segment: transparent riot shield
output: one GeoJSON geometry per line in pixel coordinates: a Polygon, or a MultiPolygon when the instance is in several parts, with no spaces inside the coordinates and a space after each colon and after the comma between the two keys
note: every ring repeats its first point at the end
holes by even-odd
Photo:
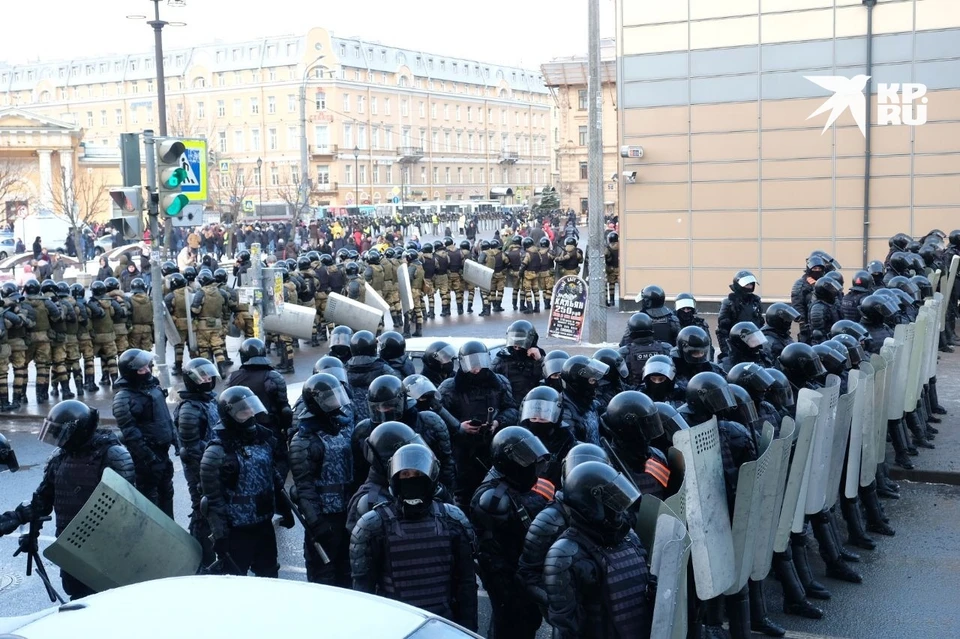
{"type": "Polygon", "coordinates": [[[828,375],[826,384],[820,391],[822,398],[810,457],[809,470],[805,495],[805,514],[820,513],[823,509],[826,501],[827,483],[831,461],[835,421],[840,389],[840,378],[834,375],[828,375]]]}
{"type": "Polygon", "coordinates": [[[290,303],[285,303],[272,314],[264,316],[262,320],[263,328],[267,332],[286,335],[305,340],[311,339],[317,310],[313,307],[302,306],[290,303]]]}
{"type": "Polygon", "coordinates": [[[805,495],[811,447],[815,432],[822,396],[816,391],[802,388],[797,398],[795,427],[796,431],[793,455],[789,465],[785,490],[778,522],[774,548],[775,552],[783,552],[786,548],[791,531],[800,532],[803,524],[805,495]]]}
{"type": "Polygon", "coordinates": [[[751,579],[758,581],[766,577],[771,567],[774,539],[776,532],[783,500],[790,455],[795,427],[793,419],[783,419],[779,435],[771,443],[766,453],[769,453],[765,467],[761,464],[758,474],[762,473],[764,477],[762,499],[760,510],[761,515],[759,524],[751,579]]]}
{"type": "Polygon", "coordinates": [[[845,482],[841,489],[846,498],[852,499],[857,496],[863,466],[876,468],[874,436],[876,423],[874,411],[876,371],[870,362],[864,361],[859,365],[859,381],[857,394],[852,409],[850,434],[846,466],[845,482]]]}
{"type": "MultiPolygon", "coordinates": [[[[734,545],[734,560],[737,578],[725,594],[733,594],[740,591],[745,585],[753,570],[756,547],[763,533],[760,525],[765,481],[769,481],[773,478],[767,472],[771,455],[769,445],[756,461],[746,462],[740,466],[734,512],[731,526],[734,545]]],[[[773,427],[768,423],[765,428],[767,442],[773,439],[773,427]]]]}
{"type": "Polygon", "coordinates": [[[849,449],[849,445],[854,406],[860,391],[860,371],[854,369],[849,372],[846,392],[838,400],[827,480],[825,496],[825,507],[832,508],[836,503],[841,489],[840,482],[849,449]]]}
{"type": "Polygon", "coordinates": [[[476,286],[485,291],[491,290],[492,286],[492,280],[494,273],[493,269],[472,260],[466,260],[463,264],[463,279],[472,286],[476,286]]]}
{"type": "Polygon", "coordinates": [[[888,366],[888,374],[886,394],[887,400],[887,420],[898,420],[903,416],[905,395],[908,376],[909,362],[909,354],[912,347],[913,325],[900,324],[896,326],[892,344],[889,344],[889,338],[880,351],[889,347],[893,355],[893,361],[888,366]]]}
{"type": "Polygon", "coordinates": [[[913,328],[913,338],[910,343],[907,378],[904,399],[904,412],[911,412],[915,410],[919,397],[919,392],[921,385],[921,370],[923,364],[926,341],[927,329],[929,322],[929,310],[924,307],[920,309],[917,319],[908,329],[913,328]]]}
{"type": "Polygon", "coordinates": [[[412,285],[407,265],[403,265],[397,269],[397,282],[402,311],[406,313],[410,312],[414,310],[414,302],[412,290],[412,285]]]}

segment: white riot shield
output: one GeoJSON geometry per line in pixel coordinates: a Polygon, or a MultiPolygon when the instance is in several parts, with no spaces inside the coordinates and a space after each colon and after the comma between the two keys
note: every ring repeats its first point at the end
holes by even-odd
{"type": "MultiPolygon", "coordinates": [[[[901,324],[896,326],[893,341],[889,346],[892,350],[894,360],[888,364],[888,374],[886,394],[887,400],[887,420],[899,420],[904,414],[904,400],[908,375],[910,349],[912,345],[907,343],[909,339],[912,343],[913,327],[901,324]]],[[[888,348],[888,341],[882,348],[888,348]]]]}
{"type": "Polygon", "coordinates": [[[929,315],[926,345],[921,366],[920,382],[921,386],[927,384],[932,377],[936,375],[937,357],[940,334],[943,329],[942,325],[935,330],[930,330],[933,323],[938,321],[941,315],[940,311],[943,303],[943,297],[938,293],[934,299],[926,301],[923,308],[928,309],[929,315]]]}
{"type": "Polygon", "coordinates": [[[637,522],[634,529],[646,549],[654,548],[656,530],[660,516],[665,514],[679,520],[676,514],[663,501],[652,495],[642,495],[637,515],[637,522]]]}
{"type": "Polygon", "coordinates": [[[941,327],[945,322],[945,317],[957,275],[958,267],[960,267],[960,256],[954,256],[947,270],[945,284],[941,283],[940,291],[944,297],[944,302],[941,308],[941,327]]]}
{"type": "Polygon", "coordinates": [[[402,264],[397,270],[397,282],[402,311],[406,313],[410,312],[414,310],[414,300],[412,290],[412,286],[408,269],[406,264],[402,264]]]}
{"type": "Polygon", "coordinates": [[[779,520],[779,516],[782,505],[791,448],[795,426],[793,420],[788,418],[783,420],[779,436],[771,442],[765,468],[762,463],[757,474],[763,474],[763,489],[756,543],[757,547],[754,556],[754,562],[751,579],[759,581],[765,578],[770,571],[772,558],[774,538],[779,520]]]}
{"type": "Polygon", "coordinates": [[[687,631],[687,566],[690,556],[690,540],[683,522],[668,514],[664,514],[657,520],[655,532],[655,543],[650,553],[651,561],[650,572],[657,577],[658,583],[650,636],[665,639],[682,639],[686,637],[687,631]]]}
{"type": "Polygon", "coordinates": [[[181,344],[179,333],[173,318],[165,306],[164,307],[163,311],[164,323],[164,330],[169,344],[175,346],[181,344]]]}
{"type": "Polygon", "coordinates": [[[339,325],[345,325],[356,331],[365,330],[376,333],[383,316],[382,311],[336,293],[330,293],[328,296],[325,319],[339,325]]]}
{"type": "Polygon", "coordinates": [[[492,290],[492,280],[494,273],[493,269],[477,262],[473,260],[466,260],[463,264],[463,279],[469,284],[480,288],[485,291],[492,290]]]}
{"type": "Polygon", "coordinates": [[[825,386],[820,391],[822,396],[820,409],[810,457],[807,489],[805,495],[805,514],[814,514],[822,511],[826,502],[827,483],[833,450],[833,446],[836,412],[839,399],[840,379],[834,375],[829,375],[825,386]]]}
{"type": "Polygon", "coordinates": [[[313,307],[307,307],[285,302],[274,314],[266,315],[262,318],[263,329],[268,332],[291,336],[295,338],[307,340],[311,339],[317,310],[313,307]]]}
{"type": "Polygon", "coordinates": [[[904,399],[904,412],[911,412],[915,410],[918,402],[921,383],[920,378],[926,344],[927,329],[929,322],[929,311],[925,308],[921,308],[916,321],[908,329],[913,328],[913,338],[910,343],[907,378],[904,399]]]}
{"type": "Polygon", "coordinates": [[[196,575],[201,563],[202,551],[198,542],[112,469],[105,468],[101,482],[81,510],[56,540],[43,553],[48,559],[97,592],[150,580],[170,577],[196,575]]]}
{"type": "Polygon", "coordinates": [[[666,499],[664,503],[677,517],[682,522],[686,522],[686,506],[685,502],[686,486],[686,480],[685,476],[677,493],[674,495],[666,499]]]}
{"type": "Polygon", "coordinates": [[[187,328],[188,340],[187,346],[191,357],[195,356],[197,349],[196,333],[194,331],[191,307],[194,295],[188,287],[185,291],[185,304],[187,328]]]}
{"type": "Polygon", "coordinates": [[[875,449],[873,438],[875,429],[874,402],[876,395],[875,387],[876,371],[870,362],[862,361],[859,367],[859,386],[852,410],[852,415],[846,467],[845,483],[841,488],[845,497],[851,500],[857,496],[863,467],[876,466],[875,449]]]}
{"type": "MultiPolygon", "coordinates": [[[[893,342],[889,339],[890,347],[884,346],[881,351],[881,357],[884,368],[882,395],[879,399],[882,403],[878,404],[876,408],[877,420],[875,435],[875,456],[878,464],[885,459],[886,451],[886,436],[888,428],[888,423],[892,418],[889,412],[890,403],[887,398],[891,392],[891,386],[894,382],[895,372],[891,369],[895,365],[893,342]]],[[[880,370],[879,360],[873,359],[877,356],[872,356],[871,361],[874,365],[876,370],[880,370]]],[[[879,392],[877,388],[875,383],[875,392],[879,392]]]]}
{"type": "Polygon", "coordinates": [[[389,306],[376,290],[371,286],[369,282],[365,282],[365,300],[368,305],[381,310],[383,313],[384,330],[393,330],[394,326],[391,315],[389,306]]]}
{"type": "Polygon", "coordinates": [[[673,444],[683,455],[685,463],[685,515],[692,546],[692,556],[697,596],[702,600],[711,599],[724,593],[735,581],[734,551],[722,461],[720,437],[716,417],[707,422],[674,434],[673,444]]]}
{"type": "Polygon", "coordinates": [[[860,393],[860,370],[851,370],[848,375],[847,392],[840,396],[837,406],[830,460],[828,471],[825,496],[825,506],[831,508],[835,505],[841,489],[840,483],[849,448],[854,406],[860,393]]]}
{"type": "MultiPolygon", "coordinates": [[[[769,480],[766,470],[769,464],[770,448],[754,461],[743,463],[739,468],[737,492],[731,526],[734,544],[734,560],[736,572],[736,578],[733,585],[727,590],[725,594],[733,594],[740,591],[746,584],[753,570],[755,553],[761,533],[760,524],[764,479],[769,480]]],[[[773,427],[767,423],[768,433],[768,439],[772,438],[773,427]]]]}
{"type": "Polygon", "coordinates": [[[795,527],[799,533],[803,523],[803,510],[810,453],[822,397],[819,392],[808,389],[801,389],[797,398],[793,457],[789,466],[784,494],[778,521],[774,547],[775,552],[783,552],[786,548],[790,533],[795,527]],[[794,525],[799,518],[799,526],[794,525]]]}

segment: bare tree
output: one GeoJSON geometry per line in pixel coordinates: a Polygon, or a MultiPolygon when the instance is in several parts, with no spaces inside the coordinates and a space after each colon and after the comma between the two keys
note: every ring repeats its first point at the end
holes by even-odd
{"type": "Polygon", "coordinates": [[[210,167],[209,174],[209,198],[211,202],[221,213],[228,213],[231,223],[236,223],[242,210],[243,201],[252,193],[253,174],[248,175],[243,166],[233,163],[228,164],[228,171],[221,173],[221,153],[214,151],[208,151],[208,162],[210,167]]]}
{"type": "MultiPolygon", "coordinates": [[[[13,158],[4,157],[0,157],[0,202],[7,202],[8,199],[16,197],[21,194],[26,183],[27,167],[27,163],[13,158]]],[[[10,222],[8,215],[5,221],[10,222]]]]}
{"type": "Polygon", "coordinates": [[[68,221],[70,225],[78,258],[85,263],[85,259],[81,250],[81,233],[84,227],[89,225],[101,212],[108,200],[108,186],[103,176],[98,172],[87,170],[74,173],[68,176],[65,168],[61,167],[51,188],[51,201],[56,212],[68,221]]]}
{"type": "Polygon", "coordinates": [[[294,213],[295,219],[299,220],[304,214],[308,207],[308,203],[304,202],[304,195],[297,175],[294,174],[290,182],[276,186],[271,187],[278,197],[283,200],[294,213]]]}

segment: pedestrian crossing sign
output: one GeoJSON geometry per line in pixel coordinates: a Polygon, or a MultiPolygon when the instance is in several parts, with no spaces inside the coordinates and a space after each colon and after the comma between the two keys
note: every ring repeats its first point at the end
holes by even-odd
{"type": "Polygon", "coordinates": [[[207,140],[202,138],[182,139],[185,149],[180,159],[180,164],[187,176],[181,187],[183,193],[187,195],[191,202],[200,203],[206,202],[208,196],[207,189],[207,140]]]}

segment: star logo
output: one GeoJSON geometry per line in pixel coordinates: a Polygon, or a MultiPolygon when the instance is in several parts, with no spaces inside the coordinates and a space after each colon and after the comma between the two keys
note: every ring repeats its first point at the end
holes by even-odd
{"type": "Polygon", "coordinates": [[[822,134],[834,123],[845,110],[849,110],[861,132],[865,137],[866,117],[866,99],[864,93],[864,89],[870,76],[859,74],[851,78],[840,76],[803,76],[808,80],[829,91],[834,94],[807,118],[808,120],[825,112],[830,111],[827,121],[821,133],[822,134]]]}

